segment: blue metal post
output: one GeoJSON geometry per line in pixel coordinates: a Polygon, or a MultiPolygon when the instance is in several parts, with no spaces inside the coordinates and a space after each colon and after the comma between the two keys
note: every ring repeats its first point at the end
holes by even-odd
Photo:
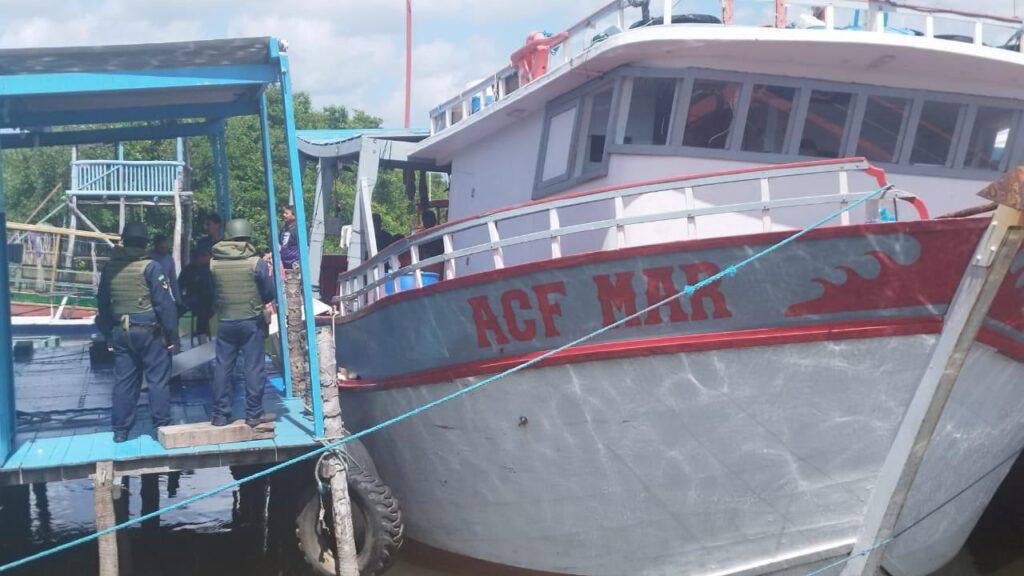
{"type": "Polygon", "coordinates": [[[316,351],[316,336],[311,283],[308,252],[308,245],[300,167],[297,148],[290,81],[290,72],[287,53],[279,55],[281,75],[282,108],[285,132],[285,143],[288,153],[289,169],[291,180],[291,192],[295,211],[303,300],[307,339],[309,377],[315,436],[323,437],[323,422],[318,361],[316,351]]]}
{"type": "MultiPolygon", "coordinates": [[[[7,252],[6,247],[0,254],[0,463],[4,463],[14,449],[16,429],[16,412],[14,388],[10,312],[10,290],[7,252]]],[[[3,153],[0,149],[0,237],[7,239],[6,226],[6,193],[3,186],[3,153]]]]}
{"type": "Polygon", "coordinates": [[[277,317],[279,334],[280,354],[282,361],[282,371],[285,387],[286,397],[291,398],[293,394],[291,369],[287,338],[287,324],[285,314],[285,297],[282,286],[282,280],[280,272],[282,268],[278,242],[279,234],[276,220],[277,214],[275,189],[274,185],[272,159],[268,125],[265,94],[260,95],[259,109],[263,154],[265,182],[268,204],[268,217],[271,237],[270,243],[273,260],[275,292],[278,311],[277,317]]]}

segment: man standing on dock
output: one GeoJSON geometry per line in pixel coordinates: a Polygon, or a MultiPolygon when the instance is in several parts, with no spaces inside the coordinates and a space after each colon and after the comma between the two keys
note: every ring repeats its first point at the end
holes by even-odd
{"type": "Polygon", "coordinates": [[[218,319],[213,387],[213,426],[223,426],[231,423],[233,387],[232,377],[240,354],[245,374],[245,402],[246,422],[251,428],[273,420],[273,416],[263,413],[263,397],[266,379],[264,364],[264,342],[268,321],[264,314],[275,295],[271,267],[258,253],[250,242],[252,227],[245,219],[232,219],[225,228],[226,238],[213,246],[210,268],[215,289],[214,304],[218,319]]]}
{"type": "Polygon", "coordinates": [[[144,374],[149,388],[149,402],[154,428],[171,424],[169,382],[171,358],[167,351],[179,347],[177,310],[168,279],[160,266],[147,252],[148,233],[144,224],[135,222],[126,224],[122,233],[122,246],[117,249],[101,275],[97,297],[96,325],[114,352],[114,384],[112,402],[112,425],[115,442],[125,442],[134,423],[144,374]]]}

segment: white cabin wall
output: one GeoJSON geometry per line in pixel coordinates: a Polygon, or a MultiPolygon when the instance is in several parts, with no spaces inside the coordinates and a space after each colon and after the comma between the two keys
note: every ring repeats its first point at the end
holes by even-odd
{"type": "MultiPolygon", "coordinates": [[[[471,146],[458,151],[452,159],[449,219],[453,220],[491,210],[529,201],[532,197],[544,117],[542,110],[533,113],[497,133],[491,134],[477,141],[471,146]]],[[[490,251],[461,258],[456,263],[457,276],[494,268],[490,251]]],[[[526,245],[506,248],[504,254],[506,265],[546,257],[535,252],[543,247],[526,245]]],[[[487,241],[487,231],[481,227],[455,235],[454,244],[457,249],[487,241]]],[[[536,222],[510,222],[499,225],[499,232],[504,236],[525,232],[532,224],[540,225],[538,218],[536,222]]]]}

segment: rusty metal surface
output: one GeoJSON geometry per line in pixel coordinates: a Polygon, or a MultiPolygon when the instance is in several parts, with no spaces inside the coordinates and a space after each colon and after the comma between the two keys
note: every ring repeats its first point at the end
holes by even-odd
{"type": "Polygon", "coordinates": [[[1024,166],[1017,166],[1001,178],[988,186],[977,194],[983,198],[1020,210],[1024,210],[1024,166]]]}

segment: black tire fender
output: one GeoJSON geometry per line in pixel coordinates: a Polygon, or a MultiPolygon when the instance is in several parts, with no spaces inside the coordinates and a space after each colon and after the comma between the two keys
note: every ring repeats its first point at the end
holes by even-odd
{"type": "MultiPolygon", "coordinates": [[[[352,507],[352,518],[358,557],[360,576],[376,576],[385,572],[394,562],[396,553],[403,541],[404,527],[400,508],[389,487],[384,484],[376,472],[350,456],[346,460],[348,464],[348,489],[352,507]]],[[[302,556],[318,575],[331,576],[336,575],[336,562],[333,523],[329,488],[322,495],[316,486],[309,486],[302,494],[296,519],[295,533],[302,556]]]]}

